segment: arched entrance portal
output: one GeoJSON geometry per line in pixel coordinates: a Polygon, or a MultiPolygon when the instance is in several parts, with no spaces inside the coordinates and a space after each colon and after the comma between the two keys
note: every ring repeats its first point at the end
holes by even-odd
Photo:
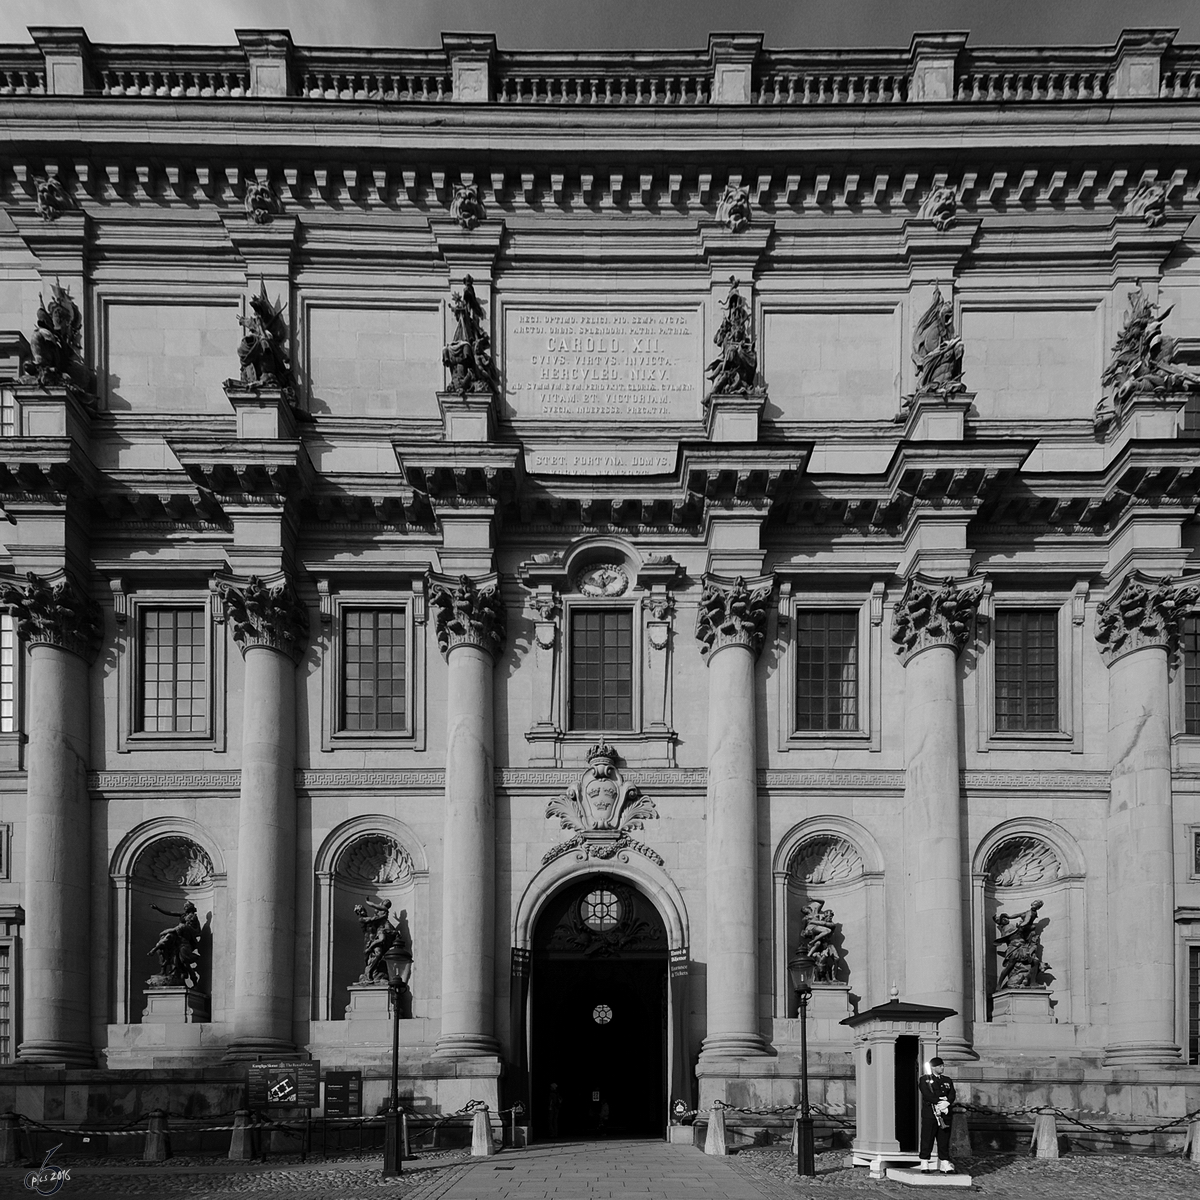
{"type": "Polygon", "coordinates": [[[533,1135],[541,1140],[555,1136],[551,1121],[551,1085],[557,1083],[558,1137],[663,1136],[667,1109],[668,983],[668,934],[657,908],[639,889],[620,877],[599,874],[569,883],[546,902],[533,931],[530,966],[530,1044],[533,1135]]]}

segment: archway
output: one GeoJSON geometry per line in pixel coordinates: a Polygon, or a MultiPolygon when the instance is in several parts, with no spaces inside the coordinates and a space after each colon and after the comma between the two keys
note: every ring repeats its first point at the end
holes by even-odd
{"type": "Polygon", "coordinates": [[[534,1137],[664,1136],[667,1103],[669,1020],[669,935],[655,905],[631,882],[615,875],[593,874],[566,884],[545,903],[534,927],[530,950],[530,1088],[534,1137]],[[552,1085],[556,1085],[557,1130],[551,1118],[552,1085]]]}

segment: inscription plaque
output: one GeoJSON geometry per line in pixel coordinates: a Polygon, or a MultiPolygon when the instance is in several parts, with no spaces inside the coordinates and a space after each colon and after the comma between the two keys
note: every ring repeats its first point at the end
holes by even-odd
{"type": "Polygon", "coordinates": [[[669,474],[675,470],[677,455],[674,445],[669,450],[655,449],[645,450],[605,445],[590,444],[577,447],[559,446],[540,448],[525,448],[526,471],[532,475],[554,475],[587,476],[669,474]]]}
{"type": "Polygon", "coordinates": [[[545,310],[509,307],[505,312],[505,392],[512,416],[518,419],[609,421],[698,421],[701,415],[702,379],[702,315],[700,309],[545,310]]]}

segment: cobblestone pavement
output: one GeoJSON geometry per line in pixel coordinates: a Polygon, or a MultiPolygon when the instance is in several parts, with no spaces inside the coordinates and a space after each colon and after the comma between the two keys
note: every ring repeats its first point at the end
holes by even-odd
{"type": "MultiPolygon", "coordinates": [[[[1200,1166],[1184,1161],[1179,1155],[1146,1156],[1089,1154],[1069,1155],[1058,1160],[1037,1160],[1026,1153],[989,1155],[961,1161],[956,1165],[973,1176],[975,1192],[999,1200],[1198,1200],[1200,1196],[1200,1166]]],[[[799,1179],[794,1156],[782,1149],[745,1149],[730,1158],[735,1170],[758,1186],[767,1200],[861,1200],[865,1191],[880,1197],[915,1196],[918,1190],[900,1183],[871,1181],[866,1168],[845,1168],[845,1151],[818,1155],[816,1179],[799,1179]]],[[[947,1189],[937,1193],[942,1196],[966,1193],[947,1189]]]]}

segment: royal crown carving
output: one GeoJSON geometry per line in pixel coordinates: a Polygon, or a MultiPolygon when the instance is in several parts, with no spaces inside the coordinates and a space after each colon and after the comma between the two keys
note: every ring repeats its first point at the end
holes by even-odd
{"type": "Polygon", "coordinates": [[[429,605],[433,611],[439,648],[445,657],[459,645],[473,645],[485,649],[495,658],[502,652],[506,638],[506,613],[495,577],[491,577],[481,585],[467,575],[462,575],[456,582],[435,580],[430,590],[429,605]]]}
{"type": "Polygon", "coordinates": [[[756,657],[760,651],[765,637],[766,621],[773,584],[772,580],[754,580],[750,586],[739,576],[731,585],[714,581],[706,582],[702,592],[697,617],[696,637],[701,643],[701,655],[709,656],[728,645],[747,646],[756,657]]]}
{"type": "Polygon", "coordinates": [[[917,653],[934,646],[950,646],[957,656],[965,646],[970,630],[972,618],[983,595],[983,584],[957,581],[948,578],[937,584],[911,579],[894,610],[891,638],[905,663],[917,653]]]}
{"type": "Polygon", "coordinates": [[[1200,586],[1176,584],[1165,578],[1157,580],[1134,573],[1127,576],[1114,595],[1100,603],[1097,610],[1095,634],[1102,653],[1111,661],[1126,653],[1149,646],[1164,646],[1170,651],[1178,641],[1182,619],[1200,598],[1200,586]]]}
{"type": "Polygon", "coordinates": [[[644,828],[644,821],[658,816],[654,803],[636,785],[626,782],[616,765],[617,753],[611,745],[600,743],[592,746],[588,752],[588,768],[582,773],[579,783],[547,802],[546,819],[558,819],[561,827],[575,835],[548,852],[542,860],[547,863],[569,852],[580,851],[582,857],[610,859],[625,851],[638,852],[661,866],[664,862],[656,853],[632,838],[631,832],[644,828]]]}
{"type": "Polygon", "coordinates": [[[309,613],[286,579],[270,586],[257,576],[251,576],[245,585],[221,583],[219,592],[226,616],[231,624],[234,639],[244,654],[251,648],[261,646],[282,652],[298,662],[306,647],[309,630],[309,613]]]}
{"type": "Polygon", "coordinates": [[[54,583],[29,572],[26,585],[7,584],[0,588],[0,603],[7,607],[14,617],[17,637],[30,644],[47,644],[63,648],[79,655],[89,662],[95,657],[103,631],[103,619],[99,605],[68,577],[54,583]]]}

